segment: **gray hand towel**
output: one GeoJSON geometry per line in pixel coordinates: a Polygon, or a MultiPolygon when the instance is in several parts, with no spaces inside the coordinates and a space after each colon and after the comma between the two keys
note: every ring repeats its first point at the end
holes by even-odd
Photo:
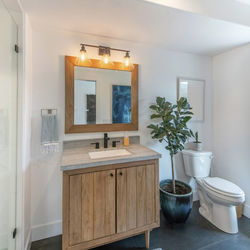
{"type": "Polygon", "coordinates": [[[41,142],[42,144],[46,144],[58,142],[58,129],[56,115],[43,115],[42,118],[42,123],[41,138],[41,142]]]}

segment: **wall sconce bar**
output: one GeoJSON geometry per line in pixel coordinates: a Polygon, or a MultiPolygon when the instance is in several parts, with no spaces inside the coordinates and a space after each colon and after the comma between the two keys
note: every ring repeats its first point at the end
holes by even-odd
{"type": "Polygon", "coordinates": [[[79,44],[82,46],[91,47],[101,49],[99,48],[103,49],[107,49],[115,51],[125,52],[129,52],[128,53],[131,51],[127,50],[126,50],[114,48],[104,46],[100,46],[88,44],[79,44]]]}
{"type": "Polygon", "coordinates": [[[124,63],[127,68],[130,64],[131,66],[130,54],[129,56],[130,51],[128,50],[126,50],[114,48],[104,46],[100,46],[89,44],[85,44],[81,43],[80,46],[81,46],[80,51],[81,56],[80,57],[83,62],[87,57],[87,52],[85,47],[90,47],[97,48],[98,50],[99,55],[103,57],[103,61],[106,65],[107,64],[109,63],[109,59],[111,55],[111,50],[115,51],[124,52],[125,54],[124,59],[124,63]]]}

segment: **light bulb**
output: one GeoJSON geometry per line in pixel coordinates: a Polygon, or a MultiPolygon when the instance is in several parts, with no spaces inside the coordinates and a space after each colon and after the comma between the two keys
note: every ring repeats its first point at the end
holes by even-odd
{"type": "Polygon", "coordinates": [[[106,64],[110,63],[109,62],[109,55],[108,54],[104,54],[103,57],[103,62],[106,64]]]}
{"type": "Polygon", "coordinates": [[[80,56],[82,61],[86,60],[87,56],[86,50],[85,52],[83,51],[79,54],[82,54],[80,56]]]}
{"type": "Polygon", "coordinates": [[[87,58],[87,52],[85,48],[84,44],[81,44],[80,55],[81,61],[85,61],[87,58]]]}
{"type": "Polygon", "coordinates": [[[129,67],[131,63],[130,58],[129,52],[127,51],[125,56],[124,59],[124,65],[127,67],[129,67]]]}
{"type": "Polygon", "coordinates": [[[128,67],[130,63],[130,59],[128,58],[126,58],[124,63],[126,64],[124,65],[128,67]]]}

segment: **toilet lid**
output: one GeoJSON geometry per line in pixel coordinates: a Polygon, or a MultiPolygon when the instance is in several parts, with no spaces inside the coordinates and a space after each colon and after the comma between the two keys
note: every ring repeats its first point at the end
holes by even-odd
{"type": "Polygon", "coordinates": [[[238,186],[231,182],[221,178],[217,177],[206,177],[208,178],[204,178],[204,183],[210,188],[220,193],[231,196],[240,196],[244,195],[244,193],[238,186]]]}

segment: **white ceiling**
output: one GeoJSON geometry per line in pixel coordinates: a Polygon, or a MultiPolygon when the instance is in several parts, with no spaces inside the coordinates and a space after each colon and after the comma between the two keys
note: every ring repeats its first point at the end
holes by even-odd
{"type": "Polygon", "coordinates": [[[213,18],[231,22],[240,24],[245,25],[250,27],[250,0],[143,0],[145,1],[164,6],[166,6],[178,9],[211,17],[213,18]]]}
{"type": "Polygon", "coordinates": [[[237,1],[245,4],[249,4],[250,6],[250,0],[237,0],[237,1]]]}
{"type": "Polygon", "coordinates": [[[245,26],[211,18],[204,16],[175,9],[141,0],[52,0],[22,0],[22,6],[29,16],[33,27],[46,26],[97,35],[136,42],[147,43],[173,50],[206,55],[214,55],[237,46],[250,42],[250,27],[245,26]]]}
{"type": "Polygon", "coordinates": [[[18,3],[18,0],[3,0],[3,2],[6,8],[11,11],[15,11],[20,12],[20,7],[18,3]]]}

